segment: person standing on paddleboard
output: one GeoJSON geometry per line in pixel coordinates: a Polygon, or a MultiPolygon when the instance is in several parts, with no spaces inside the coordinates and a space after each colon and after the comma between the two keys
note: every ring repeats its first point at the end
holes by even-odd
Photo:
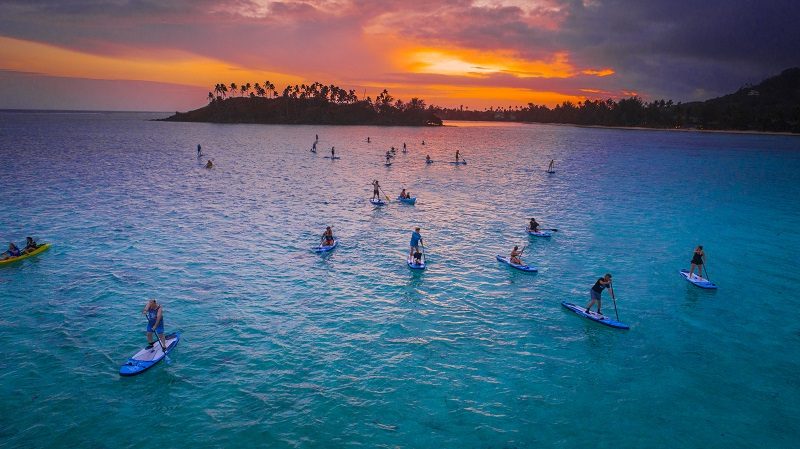
{"type": "Polygon", "coordinates": [[[373,195],[372,199],[380,199],[380,188],[378,180],[374,180],[372,184],[374,188],[373,191],[373,195]]]}
{"type": "Polygon", "coordinates": [[[197,146],[197,156],[199,159],[202,155],[201,150],[201,146],[199,143],[197,146]]]}
{"type": "Polygon", "coordinates": [[[455,157],[455,162],[458,163],[459,161],[460,155],[460,151],[458,150],[456,150],[455,157]]]}
{"type": "Polygon", "coordinates": [[[410,244],[410,256],[412,256],[419,251],[419,245],[422,239],[420,232],[420,227],[416,227],[411,237],[410,244]]]}
{"type": "Polygon", "coordinates": [[[611,274],[607,273],[603,277],[599,278],[590,290],[591,301],[587,305],[585,310],[588,314],[591,308],[596,301],[597,303],[597,314],[602,315],[601,308],[601,295],[604,289],[608,288],[613,300],[615,296],[611,282],[612,278],[611,274]]]}
{"type": "Polygon", "coordinates": [[[335,159],[335,147],[332,146],[331,151],[331,158],[334,159],[335,159]]]}
{"type": "Polygon", "coordinates": [[[695,267],[699,271],[697,277],[702,277],[702,273],[703,267],[705,260],[705,256],[702,245],[698,245],[694,250],[692,259],[690,263],[691,264],[689,273],[689,277],[692,278],[695,267]]]}
{"type": "Polygon", "coordinates": [[[153,336],[153,332],[157,333],[157,337],[161,342],[162,348],[167,348],[166,341],[164,335],[163,307],[159,305],[155,299],[150,299],[147,303],[142,312],[146,317],[148,321],[146,332],[146,336],[148,343],[147,348],[151,348],[154,344],[153,336]]]}

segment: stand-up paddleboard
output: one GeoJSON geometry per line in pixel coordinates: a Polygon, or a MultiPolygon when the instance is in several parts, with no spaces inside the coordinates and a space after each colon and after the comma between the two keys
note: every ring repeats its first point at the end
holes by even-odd
{"type": "Polygon", "coordinates": [[[424,270],[426,267],[425,257],[423,253],[423,255],[421,258],[421,263],[418,264],[414,262],[412,255],[407,256],[407,263],[409,267],[409,268],[417,270],[424,270]]]}
{"type": "Polygon", "coordinates": [[[412,205],[414,205],[416,201],[416,197],[406,198],[398,197],[397,199],[401,202],[412,205]]]}
{"type": "Polygon", "coordinates": [[[380,199],[371,198],[370,201],[373,205],[378,206],[383,206],[387,204],[386,202],[380,199]]]}
{"type": "Polygon", "coordinates": [[[501,255],[496,255],[497,260],[510,266],[521,271],[530,272],[537,272],[538,268],[527,265],[523,265],[517,264],[511,262],[509,257],[505,257],[501,255]]]}
{"type": "Polygon", "coordinates": [[[551,237],[552,233],[548,231],[533,231],[529,228],[526,228],[529,235],[540,237],[551,237]]]}
{"type": "Polygon", "coordinates": [[[34,250],[26,254],[22,254],[18,257],[14,257],[0,261],[0,265],[7,264],[22,260],[39,254],[47,250],[52,245],[49,243],[44,243],[34,250]]]}
{"type": "Polygon", "coordinates": [[[593,311],[586,312],[585,308],[562,300],[562,306],[578,315],[607,326],[620,329],[630,329],[627,324],[617,321],[611,318],[597,313],[593,311]]]}
{"type": "Polygon", "coordinates": [[[693,274],[690,278],[688,270],[682,269],[680,271],[681,276],[689,282],[701,288],[708,289],[718,289],[717,285],[702,277],[695,274],[693,274]]]}
{"type": "Polygon", "coordinates": [[[384,165],[387,167],[389,167],[394,163],[390,162],[386,162],[388,163],[384,163],[384,165]]]}
{"type": "Polygon", "coordinates": [[[324,158],[335,160],[338,160],[342,158],[338,156],[330,157],[332,156],[330,156],[325,156],[324,158]]]}
{"type": "Polygon", "coordinates": [[[338,240],[336,239],[335,238],[332,245],[321,245],[321,244],[314,248],[313,247],[314,252],[319,253],[323,253],[331,251],[338,245],[338,240]]]}
{"type": "MultiPolygon", "coordinates": [[[[152,347],[142,349],[133,356],[124,364],[120,368],[119,374],[122,376],[132,376],[140,374],[153,366],[163,359],[165,355],[159,342],[155,341],[152,347]]],[[[166,354],[170,353],[178,343],[180,339],[180,332],[171,334],[164,336],[167,344],[166,354]]],[[[155,334],[153,338],[158,338],[155,334]]]]}
{"type": "Polygon", "coordinates": [[[451,161],[448,163],[455,165],[465,165],[468,163],[465,161],[451,161]]]}

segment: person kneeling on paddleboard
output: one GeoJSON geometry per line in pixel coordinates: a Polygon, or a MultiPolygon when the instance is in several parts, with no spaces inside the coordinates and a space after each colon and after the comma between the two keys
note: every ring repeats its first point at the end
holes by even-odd
{"type": "Polygon", "coordinates": [[[419,251],[415,251],[413,255],[414,264],[419,265],[423,264],[422,263],[422,253],[419,251]]]}
{"type": "Polygon", "coordinates": [[[146,317],[148,321],[146,332],[146,336],[148,343],[147,348],[151,348],[154,344],[153,336],[153,332],[157,333],[157,337],[161,342],[162,348],[167,348],[164,332],[163,307],[159,305],[155,299],[150,299],[147,303],[142,312],[146,317]]]}
{"type": "Polygon", "coordinates": [[[323,244],[323,246],[331,246],[334,244],[334,240],[331,226],[327,226],[325,231],[322,236],[323,244]]]}
{"type": "Polygon", "coordinates": [[[689,278],[692,278],[695,267],[699,271],[697,276],[702,277],[702,271],[705,257],[702,245],[698,245],[694,251],[692,259],[690,263],[691,264],[689,274],[689,278]]]}
{"type": "Polygon", "coordinates": [[[592,306],[597,301],[597,314],[602,315],[601,308],[601,295],[604,289],[608,287],[613,300],[615,297],[611,282],[612,275],[608,273],[603,277],[599,278],[590,290],[591,301],[586,305],[586,313],[589,313],[592,306]]]}
{"type": "Polygon", "coordinates": [[[530,231],[535,232],[539,232],[539,223],[534,219],[536,218],[531,218],[530,220],[529,229],[530,231]]]}
{"type": "Polygon", "coordinates": [[[519,251],[519,249],[517,245],[515,245],[510,255],[510,262],[514,264],[520,265],[524,265],[521,259],[522,251],[519,251]]]}
{"type": "Polygon", "coordinates": [[[419,252],[419,245],[422,240],[419,227],[416,227],[411,237],[410,244],[410,252],[409,254],[413,256],[415,253],[419,252]]]}

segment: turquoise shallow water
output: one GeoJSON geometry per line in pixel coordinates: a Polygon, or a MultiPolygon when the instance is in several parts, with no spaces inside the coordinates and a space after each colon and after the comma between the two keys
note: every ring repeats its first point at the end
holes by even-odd
{"type": "Polygon", "coordinates": [[[0,239],[21,241],[29,234],[54,245],[40,256],[0,268],[4,312],[0,318],[0,447],[395,447],[399,448],[646,447],[794,447],[800,436],[800,362],[797,287],[800,283],[800,137],[608,130],[536,125],[470,124],[432,129],[402,128],[225,125],[151,122],[148,114],[0,113],[0,239]],[[135,378],[119,378],[118,367],[144,343],[141,309],[149,296],[165,304],[167,329],[182,329],[183,339],[170,360],[135,378]],[[621,332],[589,322],[560,308],[561,299],[584,303],[598,274],[613,272],[620,316],[632,329],[621,332]],[[713,293],[689,285],[678,274],[698,242],[707,248],[709,275],[721,288],[713,293]],[[426,273],[411,273],[404,263],[410,230],[420,224],[429,256],[426,273]],[[376,210],[367,201],[375,177],[393,198],[404,185],[419,197],[416,207],[395,204],[376,210]],[[529,244],[525,259],[540,268],[538,275],[512,271],[493,259],[515,244],[529,244]],[[309,251],[326,224],[333,224],[341,246],[323,257],[309,251]],[[524,219],[531,216],[559,231],[550,241],[526,237],[524,219]],[[382,152],[405,141],[411,149],[390,168],[383,167],[382,152]],[[446,161],[458,147],[469,165],[423,164],[424,154],[446,161]],[[217,167],[202,170],[193,154],[199,142],[217,167]],[[343,159],[333,162],[321,156],[333,144],[343,159]],[[320,136],[320,155],[307,152],[317,132],[320,136]],[[556,175],[543,173],[550,158],[556,159],[556,175]]]}

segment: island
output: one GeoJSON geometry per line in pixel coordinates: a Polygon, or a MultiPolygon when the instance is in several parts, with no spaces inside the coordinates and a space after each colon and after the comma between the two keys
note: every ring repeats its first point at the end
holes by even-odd
{"type": "Polygon", "coordinates": [[[262,84],[216,84],[213,91],[208,93],[208,104],[198,109],[182,113],[178,112],[160,121],[263,124],[304,124],[349,125],[416,126],[442,126],[442,121],[422,99],[414,98],[407,102],[395,98],[385,89],[373,100],[369,97],[359,99],[353,90],[345,90],[336,86],[317,83],[287,86],[280,94],[268,80],[262,84]]]}

